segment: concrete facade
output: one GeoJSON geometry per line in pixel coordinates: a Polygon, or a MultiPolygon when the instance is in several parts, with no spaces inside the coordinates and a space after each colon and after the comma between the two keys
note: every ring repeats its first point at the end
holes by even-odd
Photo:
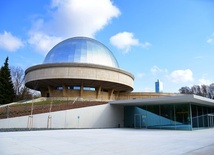
{"type": "Polygon", "coordinates": [[[54,112],[48,113],[38,114],[31,116],[26,116],[11,118],[4,119],[0,119],[0,129],[9,128],[62,128],[110,128],[123,127],[124,122],[123,121],[124,116],[123,115],[123,108],[118,106],[114,107],[108,104],[103,105],[95,106],[94,106],[83,108],[74,109],[54,112]]]}
{"type": "Polygon", "coordinates": [[[214,128],[214,101],[210,99],[195,95],[181,95],[178,96],[155,98],[134,99],[122,100],[111,101],[108,103],[103,104],[94,106],[89,106],[82,108],[71,109],[52,112],[48,112],[39,114],[35,114],[31,113],[26,116],[10,118],[6,118],[0,119],[0,129],[15,128],[30,128],[28,129],[35,128],[80,128],[116,128],[121,127],[130,128],[136,128],[140,124],[140,128],[150,128],[191,130],[195,129],[206,128],[214,128]],[[139,119],[141,123],[137,123],[139,119]],[[150,106],[153,110],[151,111],[150,106]]]}
{"type": "Polygon", "coordinates": [[[25,82],[26,86],[32,89],[40,91],[43,97],[48,97],[46,96],[54,97],[52,96],[59,97],[75,97],[92,98],[97,99],[101,98],[101,92],[107,92],[106,94],[102,94],[103,99],[110,99],[121,91],[133,91],[133,86],[134,76],[127,72],[117,68],[91,64],[71,63],[54,63],[52,64],[43,64],[31,67],[26,70],[25,75],[25,82]],[[90,87],[95,89],[95,93],[87,93],[87,91],[84,91],[84,87],[90,87]],[[77,91],[70,88],[75,86],[79,86],[81,90],[77,91]],[[61,91],[57,90],[57,87],[62,87],[61,91]]]}

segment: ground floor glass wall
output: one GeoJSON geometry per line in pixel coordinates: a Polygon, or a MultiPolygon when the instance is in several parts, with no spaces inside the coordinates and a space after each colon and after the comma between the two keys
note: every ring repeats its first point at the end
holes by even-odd
{"type": "Polygon", "coordinates": [[[214,127],[214,108],[210,107],[201,106],[192,104],[191,106],[192,110],[192,125],[193,129],[202,128],[209,128],[214,127]]]}
{"type": "Polygon", "coordinates": [[[156,105],[134,106],[125,106],[124,109],[124,126],[126,127],[139,128],[143,128],[170,129],[191,130],[195,128],[208,127],[209,127],[214,124],[214,115],[212,115],[214,109],[209,107],[202,107],[194,105],[194,104],[187,103],[185,104],[170,104],[156,105]]]}

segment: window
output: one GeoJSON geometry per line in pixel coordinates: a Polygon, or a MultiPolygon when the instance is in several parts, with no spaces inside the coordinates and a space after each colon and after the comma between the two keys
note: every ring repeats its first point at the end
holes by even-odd
{"type": "Polygon", "coordinates": [[[61,86],[57,87],[57,90],[63,90],[63,88],[64,87],[61,86]]]}

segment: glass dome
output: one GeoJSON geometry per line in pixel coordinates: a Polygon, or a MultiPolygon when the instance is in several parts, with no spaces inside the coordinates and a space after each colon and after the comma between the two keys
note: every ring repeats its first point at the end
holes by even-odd
{"type": "Polygon", "coordinates": [[[44,60],[43,64],[52,63],[86,63],[102,65],[112,67],[119,68],[118,62],[112,53],[106,46],[99,42],[93,39],[84,37],[75,37],[63,41],[58,44],[52,48],[46,56],[44,60]]]}

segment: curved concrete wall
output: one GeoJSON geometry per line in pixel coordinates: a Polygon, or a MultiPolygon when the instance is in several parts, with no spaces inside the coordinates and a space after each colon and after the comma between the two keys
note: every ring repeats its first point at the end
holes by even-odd
{"type": "Polygon", "coordinates": [[[60,86],[68,84],[72,84],[73,80],[77,81],[86,85],[91,85],[97,87],[101,86],[102,87],[109,90],[113,89],[116,91],[132,91],[133,89],[134,76],[131,74],[127,72],[117,68],[115,68],[103,66],[91,64],[66,63],[57,63],[53,64],[46,64],[38,65],[28,68],[25,73],[25,82],[26,86],[32,89],[42,90],[41,89],[41,87],[46,87],[46,88],[52,84],[58,85],[60,86]]]}

